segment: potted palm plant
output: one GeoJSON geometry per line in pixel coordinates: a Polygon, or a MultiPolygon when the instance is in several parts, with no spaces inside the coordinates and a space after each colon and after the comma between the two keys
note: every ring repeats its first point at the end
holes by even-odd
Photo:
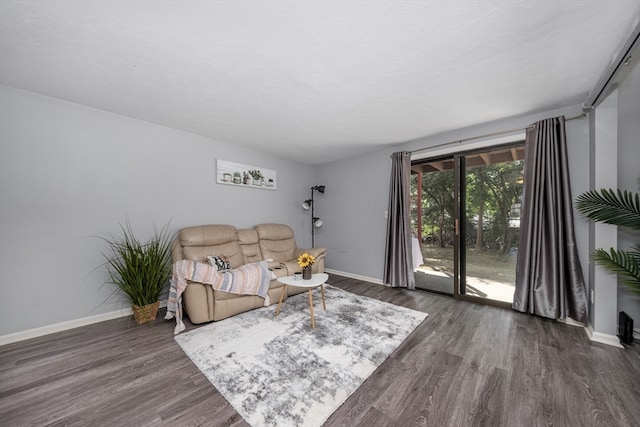
{"type": "MultiPolygon", "coordinates": [[[[632,230],[640,230],[640,199],[639,194],[626,191],[607,189],[587,191],[576,198],[576,206],[578,210],[592,220],[628,228],[632,230]]],[[[631,292],[640,295],[640,241],[627,250],[613,249],[608,251],[602,248],[596,249],[592,255],[597,264],[618,275],[620,282],[627,286],[631,292]]]]}
{"type": "Polygon", "coordinates": [[[134,235],[131,225],[127,219],[125,227],[120,224],[122,235],[113,235],[102,239],[107,243],[109,248],[104,255],[110,283],[116,286],[116,291],[123,293],[132,305],[134,317],[138,325],[155,319],[159,308],[159,300],[169,280],[171,272],[171,245],[172,237],[169,231],[169,223],[160,229],[154,226],[154,234],[147,242],[142,242],[134,235]]]}

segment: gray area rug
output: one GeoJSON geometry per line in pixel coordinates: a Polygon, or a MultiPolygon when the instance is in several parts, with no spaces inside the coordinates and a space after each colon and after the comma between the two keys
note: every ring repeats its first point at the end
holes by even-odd
{"type": "Polygon", "coordinates": [[[251,426],[320,426],[367,378],[427,316],[427,314],[356,295],[325,284],[326,312],[322,307],[319,289],[314,290],[315,330],[310,327],[308,292],[291,297],[283,302],[279,317],[274,317],[277,304],[247,312],[174,337],[185,352],[215,387],[251,426]]]}

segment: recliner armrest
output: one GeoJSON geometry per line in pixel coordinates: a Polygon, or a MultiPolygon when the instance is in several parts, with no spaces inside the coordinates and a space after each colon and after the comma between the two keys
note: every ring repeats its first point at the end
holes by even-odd
{"type": "Polygon", "coordinates": [[[322,247],[320,248],[311,248],[305,249],[297,248],[294,252],[294,258],[296,259],[301,255],[304,253],[309,253],[307,254],[314,256],[318,261],[321,257],[322,259],[326,254],[327,249],[322,247]]]}
{"type": "Polygon", "coordinates": [[[277,268],[281,266],[281,263],[270,259],[268,260],[266,260],[268,264],[268,268],[271,269],[277,268]]]}
{"type": "Polygon", "coordinates": [[[293,275],[296,272],[298,272],[302,270],[297,263],[297,260],[293,259],[295,260],[285,261],[280,263],[281,266],[285,269],[287,273],[286,275],[289,276],[293,275]]]}

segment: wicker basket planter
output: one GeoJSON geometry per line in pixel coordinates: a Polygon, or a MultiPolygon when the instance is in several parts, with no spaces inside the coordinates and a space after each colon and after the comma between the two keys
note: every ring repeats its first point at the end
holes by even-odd
{"type": "Polygon", "coordinates": [[[134,304],[132,305],[134,317],[135,321],[139,324],[143,324],[155,320],[159,309],[159,301],[152,304],[149,304],[141,307],[134,304]]]}
{"type": "Polygon", "coordinates": [[[114,285],[116,289],[113,296],[123,295],[131,303],[135,320],[139,325],[155,320],[159,309],[159,300],[169,281],[171,273],[171,250],[172,236],[168,224],[158,230],[154,224],[154,233],[146,242],[136,238],[127,218],[126,224],[121,226],[121,235],[113,234],[103,238],[108,248],[103,254],[106,261],[106,267],[109,278],[107,282],[114,285]]]}

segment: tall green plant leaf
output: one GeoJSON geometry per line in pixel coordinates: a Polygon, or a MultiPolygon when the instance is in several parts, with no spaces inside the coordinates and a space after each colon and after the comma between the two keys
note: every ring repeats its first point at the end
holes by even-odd
{"type": "MultiPolygon", "coordinates": [[[[592,220],[625,227],[635,230],[640,230],[640,195],[620,190],[602,189],[598,191],[589,191],[578,196],[576,200],[576,206],[578,210],[592,220]]],[[[628,250],[616,250],[612,247],[609,252],[603,249],[596,249],[592,255],[597,264],[612,272],[617,274],[620,282],[627,286],[630,291],[640,295],[640,243],[636,243],[628,250]]],[[[640,184],[640,177],[637,182],[640,184]]]]}
{"type": "Polygon", "coordinates": [[[120,226],[122,235],[113,235],[102,239],[109,245],[109,251],[102,254],[105,258],[110,283],[114,284],[118,290],[122,292],[132,304],[140,306],[154,303],[159,300],[168,282],[171,272],[171,246],[172,236],[169,231],[169,223],[159,230],[154,224],[154,234],[147,243],[143,243],[135,237],[130,223],[127,218],[126,224],[120,226]]]}
{"type": "Polygon", "coordinates": [[[623,226],[635,230],[640,230],[640,195],[626,191],[606,189],[601,189],[600,191],[592,190],[579,195],[576,200],[576,206],[579,211],[588,217],[593,220],[615,225],[623,226]]]}
{"type": "Polygon", "coordinates": [[[593,253],[593,259],[600,265],[612,272],[617,274],[620,282],[624,284],[634,293],[640,295],[640,243],[633,246],[635,252],[611,249],[608,253],[605,249],[596,249],[593,253]]]}

